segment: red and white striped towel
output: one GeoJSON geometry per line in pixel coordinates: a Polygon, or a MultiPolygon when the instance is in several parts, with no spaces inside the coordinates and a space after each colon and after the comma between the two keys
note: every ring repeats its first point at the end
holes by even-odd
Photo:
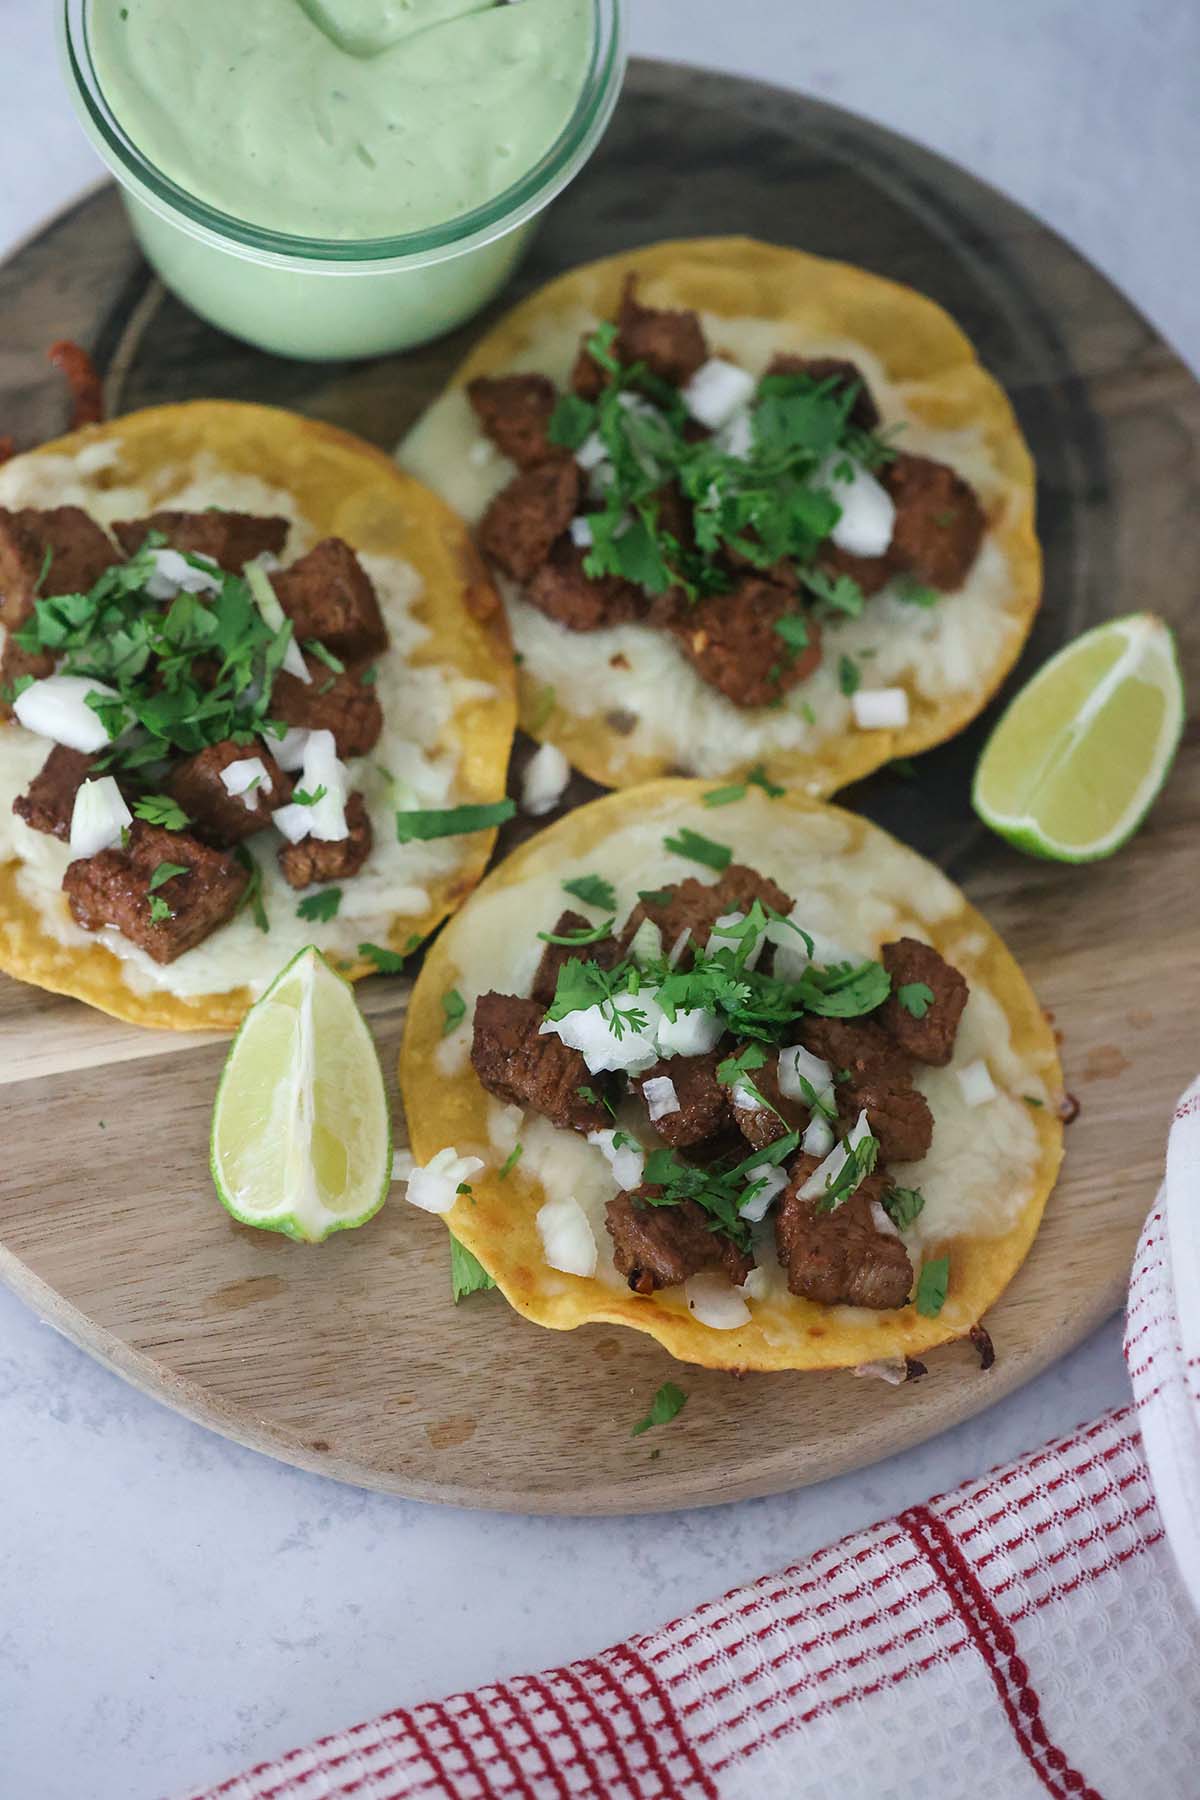
{"type": "Polygon", "coordinates": [[[559,1670],[525,1676],[386,1715],[246,1772],[192,1800],[574,1800],[1017,1800],[1050,1795],[1094,1800],[1195,1800],[1200,1793],[1200,1621],[1188,1591],[1200,1606],[1200,1081],[1176,1110],[1163,1191],[1142,1235],[1132,1277],[1126,1344],[1135,1403],[1025,1458],[732,1593],[661,1629],[559,1670]]]}

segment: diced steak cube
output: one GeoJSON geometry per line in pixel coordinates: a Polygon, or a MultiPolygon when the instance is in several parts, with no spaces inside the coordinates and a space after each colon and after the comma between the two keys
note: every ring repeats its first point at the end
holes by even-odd
{"type": "Polygon", "coordinates": [[[839,1119],[844,1127],[850,1128],[865,1109],[871,1134],[878,1140],[880,1159],[890,1162],[917,1162],[927,1153],[932,1142],[934,1120],[927,1101],[907,1075],[899,1082],[861,1077],[835,1087],[839,1119]]]}
{"type": "Polygon", "coordinates": [[[812,673],[821,660],[820,626],[812,615],[803,613],[793,592],[753,574],[743,577],[731,592],[707,595],[685,610],[671,628],[678,644],[701,678],[739,707],[768,706],[812,673]],[[779,628],[787,620],[807,631],[807,643],[797,649],[782,636],[779,628]]]}
{"type": "Polygon", "coordinates": [[[65,841],[69,839],[76,795],[81,784],[93,775],[99,756],[80,752],[61,745],[55,745],[27,792],[13,800],[12,810],[31,828],[65,841]]]}
{"type": "Polygon", "coordinates": [[[804,1018],[799,1035],[805,1048],[828,1063],[836,1075],[847,1070],[851,1078],[882,1080],[894,1083],[911,1079],[907,1058],[874,1017],[843,1019],[811,1015],[804,1018]]]}
{"type": "Polygon", "coordinates": [[[735,1090],[731,1097],[734,1119],[743,1136],[755,1148],[764,1149],[793,1130],[803,1130],[809,1122],[810,1109],[784,1096],[778,1085],[778,1053],[769,1053],[767,1061],[761,1067],[747,1071],[747,1079],[767,1103],[763,1108],[739,1104],[735,1090]]]}
{"type": "Polygon", "coordinates": [[[666,899],[639,900],[631,912],[618,940],[623,951],[627,949],[642,921],[648,918],[660,928],[664,954],[671,954],[682,931],[690,931],[693,944],[682,951],[678,966],[690,967],[692,946],[705,947],[716,919],[735,913],[747,913],[757,898],[765,910],[788,916],[794,901],[773,880],[744,865],[732,863],[710,884],[692,876],[659,891],[666,899]]]}
{"type": "Polygon", "coordinates": [[[11,635],[6,635],[0,655],[0,721],[13,717],[12,703],[4,696],[14,690],[18,681],[27,676],[42,680],[54,672],[55,660],[53,653],[38,651],[30,652],[23,649],[11,635]]]}
{"type": "Polygon", "coordinates": [[[114,927],[157,962],[166,965],[197,946],[233,917],[242,901],[250,875],[230,854],[211,848],[190,835],[135,821],[129,830],[127,846],[70,863],[62,882],[75,921],[85,930],[98,931],[107,926],[114,927]],[[185,864],[189,873],[170,877],[151,892],[151,880],[162,863],[185,864]],[[170,913],[157,921],[152,915],[151,900],[164,902],[170,913]]]}
{"type": "Polygon", "coordinates": [[[569,386],[572,392],[589,401],[595,401],[604,390],[608,378],[606,372],[591,355],[587,345],[593,333],[590,329],[582,335],[578,351],[569,376],[569,386]]]}
{"type": "Polygon", "coordinates": [[[888,1310],[905,1305],[912,1289],[913,1269],[901,1239],[877,1228],[872,1211],[872,1200],[881,1198],[889,1183],[882,1173],[867,1178],[850,1198],[829,1212],[817,1212],[815,1200],[802,1200],[799,1192],[817,1166],[817,1158],[801,1154],[791,1165],[789,1185],[776,1207],[775,1224],[780,1263],[786,1268],[789,1291],[823,1305],[843,1304],[888,1310]]]}
{"type": "Polygon", "coordinates": [[[821,546],[815,560],[818,571],[835,582],[839,576],[846,576],[857,584],[865,597],[871,597],[880,591],[895,572],[889,554],[873,557],[857,556],[842,549],[830,540],[826,540],[821,546]]]}
{"type": "Polygon", "coordinates": [[[654,375],[676,386],[684,386],[709,357],[709,350],[698,314],[691,310],[666,310],[643,305],[637,298],[635,277],[631,274],[625,281],[618,321],[617,352],[622,364],[645,363],[654,375]]]}
{"type": "Polygon", "coordinates": [[[35,598],[89,591],[106,569],[122,559],[100,526],[80,507],[66,506],[45,510],[0,508],[0,620],[11,630],[18,628],[32,613],[35,598]]]}
{"type": "Polygon", "coordinates": [[[554,384],[545,376],[533,372],[493,377],[478,377],[467,384],[467,396],[486,434],[506,456],[524,470],[550,458],[566,455],[563,447],[552,444],[546,433],[559,397],[554,384]]]}
{"type": "Polygon", "coordinates": [[[644,612],[644,604],[640,590],[633,584],[620,577],[608,575],[594,578],[587,575],[583,567],[585,552],[565,536],[555,544],[548,559],[535,572],[526,591],[526,597],[534,606],[570,630],[580,632],[591,631],[634,620],[644,612]]]}
{"type": "Polygon", "coordinates": [[[974,490],[949,465],[901,451],[880,476],[896,505],[896,515],[889,555],[893,568],[906,572],[937,589],[949,592],[962,587],[978,554],[986,526],[986,518],[974,490]]]}
{"type": "Polygon", "coordinates": [[[801,355],[777,354],[764,372],[769,376],[804,376],[818,384],[833,380],[835,393],[856,384],[858,390],[848,416],[850,423],[862,430],[873,431],[880,421],[880,416],[874,399],[860,371],[852,361],[826,357],[807,358],[801,355]]]}
{"type": "Polygon", "coordinates": [[[703,1270],[723,1271],[734,1285],[740,1285],[754,1266],[753,1257],[739,1249],[728,1237],[711,1230],[712,1218],[693,1200],[665,1206],[652,1204],[650,1196],[660,1196],[662,1189],[646,1185],[631,1192],[620,1191],[606,1206],[606,1227],[613,1240],[615,1266],[636,1293],[649,1294],[658,1288],[676,1286],[703,1270]]]}
{"type": "Polygon", "coordinates": [[[290,529],[290,522],[281,516],[261,516],[219,509],[197,512],[164,509],[142,518],[115,522],[111,529],[128,556],[137,554],[151,530],[162,534],[170,547],[182,553],[207,557],[228,573],[241,573],[246,563],[265,553],[281,555],[290,529]]]}
{"type": "Polygon", "coordinates": [[[477,529],[480,548],[514,579],[526,583],[548,559],[555,541],[566,531],[577,508],[580,492],[580,470],[572,458],[547,462],[518,474],[490,503],[477,529]]]}
{"type": "Polygon", "coordinates": [[[367,754],[378,741],[383,729],[383,713],[374,685],[362,680],[363,665],[350,665],[336,675],[317,659],[307,656],[303,659],[312,679],[307,685],[285,671],[275,677],[270,706],[271,716],[290,726],[312,730],[329,729],[334,735],[338,756],[344,760],[367,754]]]}
{"type": "Polygon", "coordinates": [[[346,817],[349,833],[346,839],[329,841],[308,837],[295,844],[283,844],[278,853],[279,866],[289,884],[298,889],[317,883],[340,881],[351,878],[361,871],[373,847],[373,829],[362,793],[354,792],[347,798],[346,817]]]}
{"type": "Polygon", "coordinates": [[[666,1144],[676,1148],[685,1148],[705,1143],[730,1125],[732,1112],[728,1090],[716,1079],[716,1068],[724,1053],[718,1050],[706,1055],[691,1057],[680,1056],[660,1061],[648,1070],[633,1078],[633,1084],[640,1094],[646,1082],[666,1077],[672,1081],[680,1104],[677,1112],[664,1114],[652,1122],[653,1128],[666,1144]]]}
{"type": "Polygon", "coordinates": [[[609,1114],[598,1100],[587,1100],[579,1090],[595,1085],[581,1053],[563,1044],[554,1033],[539,1034],[545,1008],[539,1001],[491,992],[480,996],[475,1009],[471,1064],[485,1089],[509,1103],[536,1109],[558,1126],[582,1132],[605,1128],[609,1114]]]}
{"type": "Polygon", "coordinates": [[[292,783],[261,740],[244,745],[226,739],[186,758],[173,769],[166,786],[192,823],[195,836],[222,847],[230,847],[271,825],[271,813],[291,800],[292,783]],[[262,762],[266,773],[258,786],[241,795],[230,794],[222,779],[222,773],[236,763],[256,759],[262,762]]]}
{"type": "Polygon", "coordinates": [[[318,543],[307,554],[271,577],[272,585],[285,614],[292,620],[296,642],[319,641],[342,659],[359,659],[379,654],[387,647],[388,636],[373,583],[352,548],[341,538],[327,538],[318,543]]]}
{"type": "Polygon", "coordinates": [[[905,937],[883,946],[880,957],[892,980],[892,993],[878,1014],[881,1023],[906,1053],[923,1063],[941,1067],[949,1062],[969,990],[965,978],[933,948],[915,939],[905,937]],[[900,1002],[897,990],[919,982],[930,989],[933,997],[922,1017],[917,1017],[900,1002]]]}
{"type": "MultiPolygon", "coordinates": [[[[547,1008],[554,1002],[559,972],[572,958],[598,963],[603,968],[611,968],[617,959],[617,944],[615,938],[609,937],[575,947],[550,943],[545,943],[531,989],[531,997],[547,1008]]],[[[568,909],[561,914],[553,928],[553,936],[584,933],[592,928],[592,922],[579,913],[568,909]]]]}

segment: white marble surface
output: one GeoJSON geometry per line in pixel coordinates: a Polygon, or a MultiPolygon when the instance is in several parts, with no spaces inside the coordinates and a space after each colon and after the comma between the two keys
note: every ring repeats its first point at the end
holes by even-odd
{"type": "MultiPolygon", "coordinates": [[[[127,1388],[0,1295],[0,1796],[18,1800],[153,1800],[383,1708],[591,1650],[987,1467],[1127,1397],[1116,1322],[1027,1390],[932,1444],[869,1471],[790,1496],[678,1517],[600,1522],[523,1520],[432,1509],[353,1491],[276,1465],[198,1429],[127,1388]]],[[[1194,364],[1200,365],[1200,271],[1193,178],[1200,161],[1200,109],[1194,105],[1200,10],[1187,0],[1017,0],[999,8],[953,0],[843,0],[837,9],[755,0],[734,13],[725,0],[634,0],[633,48],[787,82],[888,122],[968,165],[1042,214],[1121,283],[1194,364]]],[[[12,245],[95,174],[59,89],[43,4],[0,0],[7,82],[0,168],[0,250],[12,245]]]]}

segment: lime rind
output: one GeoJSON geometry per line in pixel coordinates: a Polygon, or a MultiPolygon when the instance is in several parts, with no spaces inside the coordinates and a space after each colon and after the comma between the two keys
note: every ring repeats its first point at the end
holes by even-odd
{"type": "Polygon", "coordinates": [[[1077,864],[1093,862],[1113,854],[1134,835],[1148,815],[1169,774],[1186,722],[1185,696],[1176,643],[1170,628],[1155,615],[1142,613],[1103,622],[1060,650],[1012,700],[994,729],[977,766],[972,791],[972,804],[983,821],[1013,846],[1038,858],[1077,864]],[[1068,843],[1047,830],[1036,809],[1038,794],[1044,793],[1124,683],[1136,679],[1158,690],[1163,700],[1162,719],[1152,751],[1144,757],[1146,774],[1121,810],[1111,829],[1088,843],[1068,843]],[[1123,646],[1077,709],[1063,724],[1032,773],[1020,812],[999,807],[986,791],[998,756],[1013,753],[1012,738],[1048,684],[1061,677],[1072,661],[1096,651],[1105,639],[1116,639],[1123,646]]]}
{"type": "MultiPolygon", "coordinates": [[[[370,1033],[354,998],[354,992],[314,946],[306,946],[291,959],[243,1019],[230,1047],[217,1089],[210,1140],[210,1170],[221,1204],[241,1224],[286,1235],[295,1242],[320,1243],[336,1232],[362,1226],[381,1209],[391,1185],[392,1141],[390,1116],[382,1072],[370,1033]],[[340,1058],[343,1068],[352,1066],[353,1082],[337,1090],[350,1118],[373,1114],[367,1121],[376,1138],[377,1183],[361,1182],[367,1198],[337,1209],[326,1205],[317,1192],[317,1179],[308,1150],[320,1127],[327,1156],[343,1149],[320,1120],[314,1121],[311,1107],[323,1082],[322,1060],[313,1013],[317,992],[322,994],[322,1012],[332,1009],[350,1055],[340,1058]],[[270,1145],[284,1142],[281,1196],[273,1205],[249,1207],[230,1171],[237,1154],[224,1138],[230,1136],[230,1101],[239,1083],[261,1084],[271,1059],[250,1052],[273,1048],[269,1033],[286,1031],[286,1019],[277,1018],[289,983],[295,983],[299,1049],[303,1062],[299,1070],[283,1070],[271,1089],[273,1106],[287,1110],[288,1089],[293,1089],[301,1130],[289,1132],[286,1115],[261,1119],[265,1166],[270,1164],[270,1145]]],[[[236,1148],[245,1151],[244,1136],[236,1148]]]]}

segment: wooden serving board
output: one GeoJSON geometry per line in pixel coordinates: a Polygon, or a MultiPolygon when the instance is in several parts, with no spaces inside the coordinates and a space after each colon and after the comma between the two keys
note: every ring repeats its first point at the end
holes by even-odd
{"type": "MultiPolygon", "coordinates": [[[[936,1353],[926,1380],[897,1389],[845,1375],[733,1377],[680,1368],[644,1337],[598,1326],[556,1335],[522,1322],[495,1294],[450,1306],[444,1227],[395,1200],[370,1226],[315,1251],[233,1225],[216,1203],[207,1174],[206,1130],[224,1043],[135,1030],[0,977],[0,1274],[44,1317],[146,1391],[240,1441],[325,1474],[426,1499],[525,1511],[605,1513],[725,1501],[813,1481],[916,1443],[992,1403],[1057,1358],[1119,1305],[1138,1228],[1156,1189],[1171,1104],[1200,1059],[1197,905],[1200,750],[1193,721],[1171,782],[1145,830],[1111,863],[1079,870],[1025,860],[985,834],[970,815],[967,784],[987,722],[921,760],[916,780],[884,773],[846,797],[944,865],[1008,938],[1062,1029],[1068,1084],[1081,1101],[1063,1176],[1030,1259],[989,1319],[999,1360],[985,1375],[967,1346],[936,1353]],[[680,1378],[690,1404],[670,1428],[631,1441],[630,1427],[667,1376],[680,1378]]],[[[1187,668],[1200,663],[1200,389],[1149,326],[1098,273],[1028,215],[950,165],[863,121],[783,92],[691,70],[637,64],[603,151],[550,216],[515,286],[521,292],[574,262],[665,236],[743,231],[854,261],[917,286],[952,310],[1013,397],[1039,466],[1047,600],[1021,673],[1097,618],[1149,606],[1175,624],[1187,668]]],[[[0,427],[27,445],[63,429],[66,401],[43,355],[52,338],[74,337],[95,350],[113,410],[202,395],[246,397],[293,406],[393,446],[486,319],[423,351],[362,366],[301,365],[265,357],[212,331],[154,283],[132,243],[114,190],[105,186],[62,216],[0,271],[0,427]]],[[[403,977],[359,990],[392,1080],[409,985],[403,977]]]]}

